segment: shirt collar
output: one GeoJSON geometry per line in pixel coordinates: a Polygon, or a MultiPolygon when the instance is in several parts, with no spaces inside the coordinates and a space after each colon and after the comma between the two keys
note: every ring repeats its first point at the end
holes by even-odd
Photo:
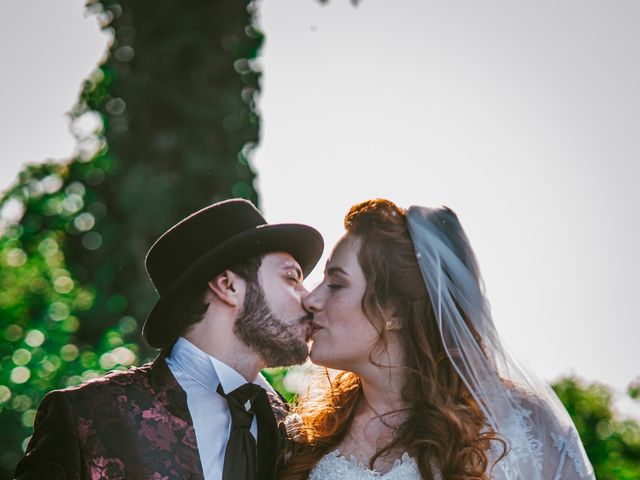
{"type": "MultiPolygon", "coordinates": [[[[221,384],[224,392],[228,393],[243,385],[247,382],[241,374],[225,363],[200,349],[183,337],[180,337],[173,346],[170,356],[176,366],[192,377],[196,381],[204,387],[212,391],[216,391],[218,384],[221,384]]],[[[252,383],[259,385],[269,392],[277,395],[274,389],[260,373],[259,373],[252,383]]]]}

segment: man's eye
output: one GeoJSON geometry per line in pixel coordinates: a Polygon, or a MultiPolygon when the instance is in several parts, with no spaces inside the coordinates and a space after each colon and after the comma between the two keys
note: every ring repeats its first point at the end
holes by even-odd
{"type": "Polygon", "coordinates": [[[343,286],[338,284],[328,284],[327,287],[332,290],[337,290],[343,288],[343,286]]]}

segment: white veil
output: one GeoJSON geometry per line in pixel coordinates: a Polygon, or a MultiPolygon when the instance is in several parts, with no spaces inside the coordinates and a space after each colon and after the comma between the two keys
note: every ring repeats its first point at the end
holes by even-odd
{"type": "MultiPolygon", "coordinates": [[[[454,212],[445,207],[435,209],[413,206],[407,210],[408,228],[415,248],[417,259],[433,305],[436,320],[447,355],[486,417],[487,426],[499,434],[507,442],[508,454],[494,465],[491,477],[497,479],[549,480],[596,479],[572,420],[548,384],[522,365],[507,351],[494,326],[476,260],[465,233],[454,212]]],[[[495,461],[503,449],[500,445],[493,445],[491,458],[495,461]]]]}

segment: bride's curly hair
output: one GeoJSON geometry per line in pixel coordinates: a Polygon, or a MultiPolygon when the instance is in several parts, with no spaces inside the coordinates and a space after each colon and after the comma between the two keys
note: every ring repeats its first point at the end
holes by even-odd
{"type": "MultiPolygon", "coordinates": [[[[436,466],[447,480],[472,479],[490,479],[490,461],[488,455],[492,440],[498,442],[505,453],[506,445],[497,433],[487,429],[483,414],[452,365],[443,346],[430,299],[417,262],[404,211],[388,200],[374,199],[354,205],[346,215],[344,225],[348,233],[361,240],[358,260],[367,281],[366,290],[362,300],[363,313],[379,332],[379,338],[372,353],[386,346],[383,309],[392,301],[404,323],[400,333],[405,355],[406,384],[401,392],[410,406],[408,417],[396,431],[393,439],[377,451],[370,464],[371,469],[376,459],[398,449],[407,451],[416,459],[422,479],[431,480],[435,477],[431,467],[436,466]]],[[[300,423],[292,426],[297,441],[291,443],[288,462],[279,477],[286,480],[305,479],[319,459],[338,445],[347,433],[359,402],[363,396],[361,382],[356,374],[342,371],[330,382],[329,387],[318,400],[302,400],[294,410],[301,418],[300,423]]],[[[472,325],[468,325],[481,345],[481,340],[472,325]]]]}

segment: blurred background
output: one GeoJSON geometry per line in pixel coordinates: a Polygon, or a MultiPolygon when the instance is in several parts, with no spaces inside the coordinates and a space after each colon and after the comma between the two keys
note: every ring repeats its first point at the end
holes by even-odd
{"type": "MultiPolygon", "coordinates": [[[[400,0],[243,2],[236,0],[166,2],[95,0],[34,1],[0,0],[0,192],[0,478],[9,478],[31,435],[36,406],[47,391],[80,383],[112,369],[138,365],[156,355],[142,343],[138,332],[156,295],[143,269],[144,254],[156,236],[189,212],[213,201],[239,195],[257,203],[270,221],[298,221],[314,225],[324,234],[329,250],[306,284],[310,289],[320,280],[327,253],[342,233],[342,218],[352,203],[383,195],[401,205],[448,205],[459,214],[479,258],[498,329],[512,349],[551,382],[575,420],[599,479],[640,479],[639,324],[633,303],[640,264],[640,217],[635,210],[640,201],[640,86],[640,4],[634,1],[443,2],[400,0]]],[[[289,396],[305,385],[306,369],[266,371],[273,383],[289,396]]]]}

